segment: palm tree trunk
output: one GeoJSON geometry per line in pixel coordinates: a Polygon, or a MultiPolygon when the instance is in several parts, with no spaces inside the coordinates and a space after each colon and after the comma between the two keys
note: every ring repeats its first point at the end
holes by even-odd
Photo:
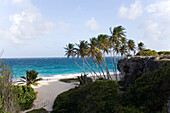
{"type": "Polygon", "coordinates": [[[96,60],[98,65],[100,68],[103,74],[104,78],[105,80],[106,78],[106,77],[102,68],[99,62],[96,60]]]}
{"type": "Polygon", "coordinates": [[[116,84],[118,81],[117,75],[117,71],[116,66],[117,68],[116,58],[114,53],[113,51],[114,61],[114,66],[116,79],[116,84]]]}
{"type": "Polygon", "coordinates": [[[85,75],[85,72],[78,64],[73,57],[73,60],[75,63],[83,72],[85,75]]]}
{"type": "Polygon", "coordinates": [[[86,59],[85,57],[86,64],[87,63],[90,68],[94,73],[94,75],[95,73],[97,77],[97,75],[95,71],[94,71],[86,59]]]}
{"type": "Polygon", "coordinates": [[[85,65],[84,59],[86,60],[84,57],[83,59],[83,63],[85,66],[89,71],[94,79],[96,78],[93,76],[93,74],[86,64],[85,65]]]}
{"type": "Polygon", "coordinates": [[[81,60],[82,58],[83,68],[84,72],[85,70],[84,65],[84,61],[82,57],[81,60]]]}
{"type": "Polygon", "coordinates": [[[104,56],[102,59],[106,69],[108,79],[111,78],[107,65],[105,59],[105,53],[104,56]]]}
{"type": "Polygon", "coordinates": [[[93,64],[94,63],[95,63],[100,75],[100,78],[102,76],[97,64],[92,57],[93,64]]]}
{"type": "MultiPolygon", "coordinates": [[[[114,69],[114,66],[112,57],[112,53],[110,52],[112,65],[113,71],[113,75],[115,71],[114,69]]],[[[111,77],[111,79],[112,79],[112,78],[111,77]]]]}

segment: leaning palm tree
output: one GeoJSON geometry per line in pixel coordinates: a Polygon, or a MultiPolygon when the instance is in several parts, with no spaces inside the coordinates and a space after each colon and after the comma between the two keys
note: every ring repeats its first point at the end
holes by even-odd
{"type": "Polygon", "coordinates": [[[140,51],[144,50],[144,43],[142,42],[141,41],[138,45],[138,50],[140,51]]]}
{"type": "MultiPolygon", "coordinates": [[[[86,59],[86,56],[89,56],[89,54],[88,54],[88,42],[84,40],[83,41],[80,41],[80,43],[75,45],[77,45],[77,48],[74,48],[76,52],[77,57],[81,57],[83,63],[83,69],[85,71],[85,67],[89,70],[90,73],[93,75],[92,71],[90,70],[90,68],[85,64],[88,63],[86,59]],[[86,62],[86,63],[85,62],[86,62]]],[[[88,65],[89,65],[89,64],[88,65]]]]}
{"type": "Polygon", "coordinates": [[[31,84],[36,86],[39,84],[37,82],[43,79],[41,78],[36,78],[39,76],[37,76],[39,73],[33,70],[30,71],[26,70],[25,73],[26,71],[26,76],[27,77],[23,76],[20,77],[22,82],[26,82],[26,85],[29,86],[30,86],[31,84]]]}
{"type": "Polygon", "coordinates": [[[134,41],[130,39],[129,41],[128,39],[127,46],[128,50],[128,54],[130,54],[130,51],[135,51],[135,42],[134,41]]]}
{"type": "Polygon", "coordinates": [[[71,56],[76,65],[82,70],[85,75],[85,72],[79,65],[75,60],[74,58],[76,54],[76,52],[74,50],[74,45],[70,43],[67,45],[66,46],[64,49],[66,50],[65,53],[66,51],[65,57],[66,55],[68,59],[70,56],[71,56]]]}
{"type": "Polygon", "coordinates": [[[99,35],[97,39],[98,43],[98,48],[102,51],[103,55],[101,58],[106,69],[106,71],[108,79],[111,79],[110,73],[108,68],[107,65],[105,58],[105,53],[108,54],[109,52],[109,45],[108,41],[109,43],[108,35],[101,35],[103,34],[99,35]]]}
{"type": "Polygon", "coordinates": [[[116,82],[118,82],[117,73],[117,67],[116,69],[117,64],[115,54],[118,56],[120,52],[120,47],[122,44],[126,44],[126,40],[125,35],[126,37],[125,32],[126,34],[125,29],[125,28],[121,26],[116,26],[118,27],[114,27],[112,31],[112,28],[110,28],[111,36],[110,35],[110,40],[112,44],[112,49],[114,50],[112,50],[114,58],[114,66],[111,67],[114,67],[113,71],[114,69],[116,73],[115,75],[116,77],[116,82]]]}
{"type": "Polygon", "coordinates": [[[120,48],[120,53],[123,58],[123,55],[126,55],[127,51],[127,46],[126,45],[122,45],[120,48]]]}

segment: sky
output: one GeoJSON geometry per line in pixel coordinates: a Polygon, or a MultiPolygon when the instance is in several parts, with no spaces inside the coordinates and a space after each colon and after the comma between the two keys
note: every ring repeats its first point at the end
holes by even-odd
{"type": "Polygon", "coordinates": [[[2,57],[5,58],[15,58],[38,57],[64,57],[65,53],[64,47],[69,43],[77,43],[81,40],[88,40],[92,37],[96,37],[100,34],[104,34],[111,35],[109,29],[111,27],[113,28],[120,25],[126,28],[126,38],[135,40],[136,44],[140,42],[144,42],[146,48],[153,49],[157,51],[168,50],[170,51],[170,0],[0,0],[0,51],[5,50],[2,57]]]}

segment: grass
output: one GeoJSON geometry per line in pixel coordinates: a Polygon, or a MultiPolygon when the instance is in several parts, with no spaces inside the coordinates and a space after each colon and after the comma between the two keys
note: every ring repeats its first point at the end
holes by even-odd
{"type": "Polygon", "coordinates": [[[27,112],[28,113],[50,113],[48,111],[43,108],[39,108],[41,109],[35,109],[31,111],[27,112]]]}
{"type": "Polygon", "coordinates": [[[78,79],[79,78],[68,78],[64,79],[60,79],[59,81],[67,83],[78,82],[79,82],[78,79]]]}

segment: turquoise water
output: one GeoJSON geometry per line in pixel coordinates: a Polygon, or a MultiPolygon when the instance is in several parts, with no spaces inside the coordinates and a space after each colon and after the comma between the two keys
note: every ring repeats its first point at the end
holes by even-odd
{"type": "MultiPolygon", "coordinates": [[[[21,76],[26,76],[25,71],[26,70],[33,70],[33,69],[38,72],[39,72],[39,77],[56,77],[67,76],[80,75],[80,73],[84,73],[79,68],[74,62],[73,59],[69,58],[68,59],[66,58],[5,58],[7,59],[3,58],[5,59],[0,59],[7,65],[12,65],[12,66],[11,70],[13,74],[16,79],[20,77],[21,76]]],[[[112,72],[112,65],[111,60],[110,58],[106,58],[107,65],[110,71],[112,72]]],[[[75,59],[78,64],[83,68],[83,64],[81,59],[75,59]]],[[[89,64],[92,66],[93,66],[91,59],[88,59],[89,64]]],[[[88,74],[89,72],[87,68],[86,67],[85,70],[88,74]]],[[[97,73],[98,72],[96,67],[94,65],[94,67],[97,73]]]]}

